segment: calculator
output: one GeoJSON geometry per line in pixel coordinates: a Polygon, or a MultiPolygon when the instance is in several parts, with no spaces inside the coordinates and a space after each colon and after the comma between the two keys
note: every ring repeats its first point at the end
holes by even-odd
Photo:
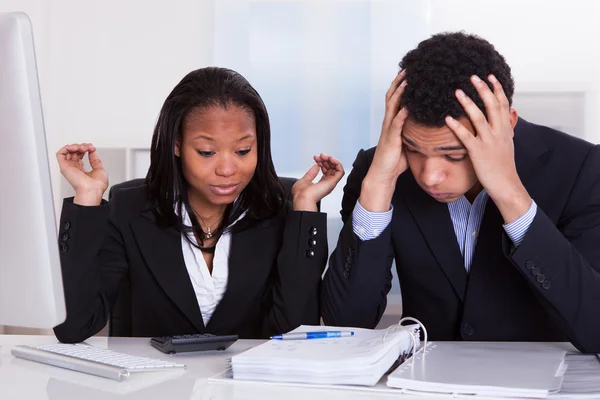
{"type": "Polygon", "coordinates": [[[150,339],[150,344],[162,352],[168,354],[172,354],[184,352],[206,351],[215,350],[222,351],[226,349],[239,339],[237,335],[222,335],[222,336],[210,334],[188,334],[183,335],[156,337],[150,339]]]}

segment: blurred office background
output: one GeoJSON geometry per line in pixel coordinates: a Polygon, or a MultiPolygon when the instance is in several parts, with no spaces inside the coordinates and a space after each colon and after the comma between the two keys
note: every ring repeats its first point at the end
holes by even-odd
{"type": "MultiPolygon", "coordinates": [[[[406,52],[435,32],[461,30],[478,34],[493,43],[512,67],[516,83],[515,106],[525,118],[560,129],[593,142],[600,142],[599,56],[600,3],[592,0],[283,0],[106,0],[99,2],[75,0],[0,0],[0,11],[26,11],[33,21],[57,216],[62,198],[72,193],[60,174],[53,154],[65,143],[92,142],[99,148],[112,184],[145,175],[149,163],[148,150],[153,127],[163,100],[178,81],[190,70],[210,65],[227,66],[245,75],[261,94],[271,115],[273,158],[280,175],[300,177],[311,164],[313,155],[324,151],[342,160],[348,174],[358,150],[376,145],[384,110],[384,94],[398,70],[397,64],[406,52]]],[[[340,224],[339,209],[343,184],[323,202],[323,211],[328,212],[330,249],[334,249],[340,224]]],[[[400,288],[395,280],[383,325],[398,319],[401,312],[400,288]]]]}

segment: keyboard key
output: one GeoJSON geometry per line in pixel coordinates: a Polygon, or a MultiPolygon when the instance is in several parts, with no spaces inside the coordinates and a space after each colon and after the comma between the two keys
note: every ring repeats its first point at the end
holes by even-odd
{"type": "Polygon", "coordinates": [[[135,356],[110,350],[84,345],[62,344],[52,344],[50,345],[26,346],[17,346],[12,349],[13,356],[64,368],[117,380],[127,379],[132,372],[139,372],[163,370],[186,369],[184,364],[169,362],[151,358],[135,356]]]}

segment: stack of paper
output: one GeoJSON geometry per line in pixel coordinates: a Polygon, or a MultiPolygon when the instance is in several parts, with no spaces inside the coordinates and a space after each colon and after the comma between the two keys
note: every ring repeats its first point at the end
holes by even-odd
{"type": "Polygon", "coordinates": [[[583,354],[576,352],[574,353],[568,353],[565,358],[565,362],[568,366],[564,376],[560,392],[548,397],[552,399],[600,399],[600,358],[595,355],[583,354]]]}
{"type": "Polygon", "coordinates": [[[400,388],[408,392],[466,394],[499,397],[513,397],[544,398],[560,389],[565,369],[564,360],[566,352],[558,348],[554,349],[525,343],[463,342],[437,342],[429,344],[424,354],[417,354],[413,364],[412,360],[407,361],[388,376],[387,384],[389,387],[400,388]]]}
{"type": "MultiPolygon", "coordinates": [[[[390,329],[386,335],[386,330],[375,330],[319,326],[302,326],[292,332],[331,331],[353,331],[355,336],[338,338],[303,340],[272,340],[233,357],[232,358],[233,379],[296,383],[319,384],[375,385],[397,360],[403,354],[410,352],[413,347],[413,338],[407,329],[390,329]]],[[[406,327],[414,332],[418,342],[418,325],[406,327]]]]}

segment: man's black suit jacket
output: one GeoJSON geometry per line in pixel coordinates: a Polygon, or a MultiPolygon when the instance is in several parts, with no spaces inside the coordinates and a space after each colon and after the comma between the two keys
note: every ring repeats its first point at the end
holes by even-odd
{"type": "Polygon", "coordinates": [[[392,201],[393,215],[391,224],[374,240],[362,241],[353,233],[352,212],[360,193],[361,185],[374,156],[374,148],[359,152],[344,190],[341,213],[344,225],[323,284],[322,297],[322,313],[326,324],[373,327],[378,323],[386,307],[386,296],[391,287],[391,264],[395,260],[402,293],[403,315],[415,317],[423,322],[432,340],[517,341],[570,341],[582,351],[600,353],[600,147],[560,132],[519,119],[515,129],[515,160],[519,177],[538,207],[537,213],[522,243],[515,249],[504,231],[502,217],[491,199],[487,202],[469,274],[465,269],[447,205],[434,200],[420,188],[409,170],[399,177],[392,201]]]}
{"type": "Polygon", "coordinates": [[[67,313],[67,320],[53,330],[61,342],[80,342],[100,331],[105,325],[118,294],[121,282],[128,282],[131,308],[129,325],[131,336],[146,337],[198,333],[236,334],[243,338],[262,338],[289,331],[302,324],[318,324],[320,320],[319,301],[321,276],[327,262],[326,214],[292,211],[288,201],[276,216],[245,228],[232,230],[227,290],[208,323],[204,322],[182,255],[181,233],[174,228],[160,228],[148,204],[145,186],[118,190],[108,203],[95,207],[84,207],[73,204],[72,199],[65,199],[60,222],[61,258],[67,313]]]}

